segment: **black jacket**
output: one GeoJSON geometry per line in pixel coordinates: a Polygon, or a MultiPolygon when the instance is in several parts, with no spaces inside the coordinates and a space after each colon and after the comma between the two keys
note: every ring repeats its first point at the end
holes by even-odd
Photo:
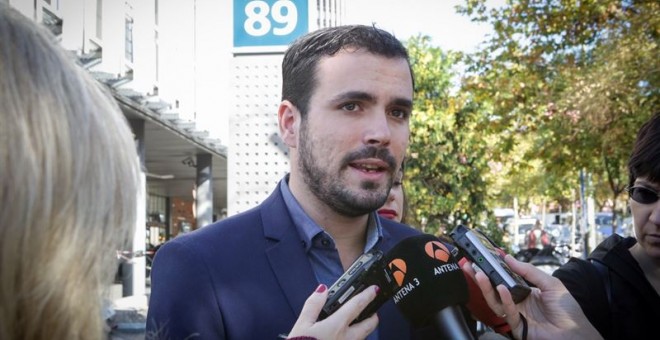
{"type": "Polygon", "coordinates": [[[580,305],[586,316],[605,339],[642,339],[651,334],[657,334],[658,324],[660,320],[660,296],[646,278],[641,268],[628,250],[637,242],[633,237],[624,238],[618,235],[614,234],[602,242],[590,255],[587,260],[573,258],[566,264],[554,272],[554,276],[560,279],[580,305]],[[599,270],[598,265],[595,261],[602,263],[599,270]]]}

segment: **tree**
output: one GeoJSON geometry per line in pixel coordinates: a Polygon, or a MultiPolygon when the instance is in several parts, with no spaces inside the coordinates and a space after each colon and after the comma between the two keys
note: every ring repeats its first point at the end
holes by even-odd
{"type": "Polygon", "coordinates": [[[430,45],[430,37],[418,36],[410,39],[407,43],[416,84],[414,103],[415,109],[411,118],[411,136],[408,156],[406,160],[405,186],[410,213],[410,223],[419,226],[425,231],[431,233],[448,232],[458,223],[473,225],[481,220],[486,209],[485,200],[487,185],[484,181],[483,173],[488,170],[487,160],[485,156],[486,141],[478,129],[479,121],[484,116],[467,94],[452,94],[453,67],[461,55],[446,52],[430,45]]]}
{"type": "MultiPolygon", "coordinates": [[[[626,163],[636,131],[642,123],[658,110],[660,77],[660,4],[656,1],[629,1],[613,0],[591,1],[509,1],[501,8],[487,8],[485,0],[466,0],[465,5],[458,10],[478,21],[491,22],[495,33],[484,45],[483,49],[468,58],[470,74],[465,80],[463,90],[472,93],[480,103],[489,102],[491,121],[486,128],[500,136],[501,152],[494,153],[495,159],[520,170],[533,169],[530,165],[536,158],[542,162],[539,171],[556,180],[543,182],[549,186],[541,191],[557,194],[567,191],[567,183],[577,183],[577,172],[584,168],[609,189],[608,198],[615,204],[627,185],[626,163]],[[521,146],[530,141],[533,145],[527,149],[522,163],[514,165],[511,158],[521,146]]],[[[603,196],[595,199],[605,201],[607,197],[603,196]]],[[[517,175],[522,171],[512,171],[517,175]]]]}

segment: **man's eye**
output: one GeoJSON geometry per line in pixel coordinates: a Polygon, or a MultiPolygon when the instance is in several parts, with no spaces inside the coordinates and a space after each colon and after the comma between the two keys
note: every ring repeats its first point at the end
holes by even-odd
{"type": "Polygon", "coordinates": [[[405,119],[409,116],[408,112],[401,110],[394,110],[391,112],[391,116],[401,119],[405,119]]]}
{"type": "Polygon", "coordinates": [[[400,181],[395,181],[393,182],[393,186],[396,186],[394,187],[402,185],[402,182],[400,181]]]}
{"type": "Polygon", "coordinates": [[[355,103],[348,103],[343,105],[342,108],[343,109],[347,111],[355,111],[360,107],[355,103]]]}

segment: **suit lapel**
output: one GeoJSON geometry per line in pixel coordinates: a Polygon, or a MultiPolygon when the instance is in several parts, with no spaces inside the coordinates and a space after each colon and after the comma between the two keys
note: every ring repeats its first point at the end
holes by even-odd
{"type": "Polygon", "coordinates": [[[318,284],[305,252],[299,236],[278,188],[265,202],[261,211],[264,234],[267,240],[266,254],[272,270],[294,314],[298,316],[306,300],[318,284]]]}

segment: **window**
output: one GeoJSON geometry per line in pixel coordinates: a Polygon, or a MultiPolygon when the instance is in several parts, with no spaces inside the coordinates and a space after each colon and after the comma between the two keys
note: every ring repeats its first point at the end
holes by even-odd
{"type": "Polygon", "coordinates": [[[96,36],[100,41],[102,38],[102,14],[103,0],[96,0],[96,36]]]}
{"type": "Polygon", "coordinates": [[[133,62],[133,19],[127,17],[125,20],[125,57],[127,61],[133,62]]]}
{"type": "Polygon", "coordinates": [[[155,32],[155,80],[158,81],[159,79],[159,33],[157,29],[155,32]]]}

